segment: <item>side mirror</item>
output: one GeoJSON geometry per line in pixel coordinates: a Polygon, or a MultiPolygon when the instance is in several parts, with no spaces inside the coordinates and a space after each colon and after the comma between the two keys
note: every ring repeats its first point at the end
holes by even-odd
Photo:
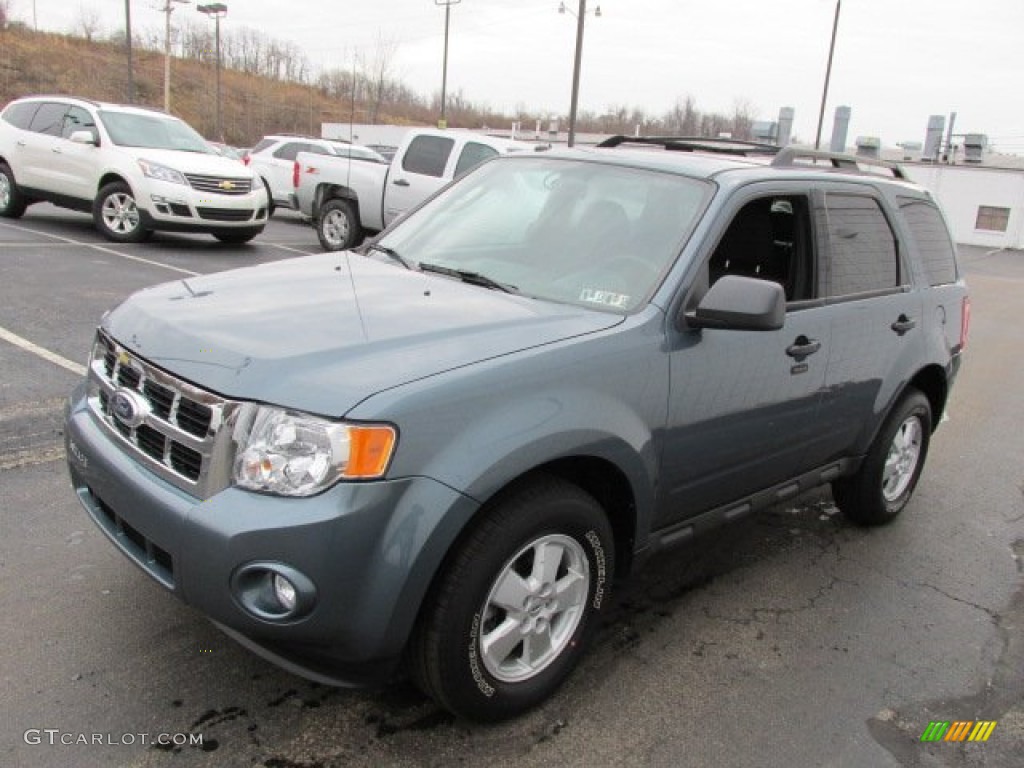
{"type": "Polygon", "coordinates": [[[86,130],[76,130],[70,134],[69,140],[75,143],[97,146],[99,143],[98,138],[92,131],[86,130]]]}
{"type": "Polygon", "coordinates": [[[781,329],[784,325],[786,304],[785,295],[782,286],[772,281],[734,275],[725,275],[715,282],[694,311],[684,314],[687,327],[738,330],[767,331],[781,329]]]}

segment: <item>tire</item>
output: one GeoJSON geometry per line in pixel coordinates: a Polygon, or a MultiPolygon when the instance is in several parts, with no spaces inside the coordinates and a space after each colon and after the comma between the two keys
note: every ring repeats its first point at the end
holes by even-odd
{"type": "Polygon", "coordinates": [[[244,244],[249,242],[263,231],[262,227],[257,228],[250,228],[221,232],[214,233],[214,237],[221,242],[227,244],[244,244]]]}
{"type": "Polygon", "coordinates": [[[928,399],[917,389],[909,389],[891,411],[871,446],[856,475],[833,482],[833,495],[838,507],[849,520],[861,526],[877,526],[891,522],[902,510],[912,496],[926,459],[932,428],[932,412],[928,399]]]}
{"type": "Polygon", "coordinates": [[[267,219],[269,220],[273,216],[276,209],[276,205],[273,198],[270,187],[266,180],[262,178],[262,182],[267,194],[268,203],[267,204],[267,219]]]}
{"type": "Polygon", "coordinates": [[[362,238],[362,230],[355,209],[349,201],[341,199],[332,199],[321,207],[315,221],[315,226],[320,244],[325,251],[337,251],[349,249],[358,244],[362,238]]]}
{"type": "Polygon", "coordinates": [[[424,692],[453,713],[477,721],[495,721],[515,716],[542,702],[554,692],[576,666],[608,600],[614,560],[614,545],[610,524],[598,503],[580,488],[555,478],[544,478],[506,494],[489,509],[458,546],[427,598],[411,642],[408,660],[413,679],[424,692]]]}
{"type": "Polygon", "coordinates": [[[0,217],[15,219],[20,218],[24,213],[28,205],[28,201],[18,188],[10,167],[5,163],[0,163],[0,217]]]}
{"type": "Polygon", "coordinates": [[[115,242],[140,242],[146,239],[149,233],[143,225],[141,213],[136,204],[135,197],[130,187],[125,182],[112,182],[101,189],[93,205],[93,217],[96,228],[106,238],[115,242]]]}

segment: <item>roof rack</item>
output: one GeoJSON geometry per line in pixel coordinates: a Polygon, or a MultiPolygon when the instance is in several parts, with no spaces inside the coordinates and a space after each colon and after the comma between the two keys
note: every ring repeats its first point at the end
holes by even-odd
{"type": "Polygon", "coordinates": [[[596,147],[611,148],[626,144],[637,144],[661,146],[667,150],[692,152],[699,151],[743,156],[754,155],[774,155],[781,150],[777,145],[720,137],[679,137],[661,136],[633,137],[622,135],[614,135],[600,142],[596,147]]]}
{"type": "Polygon", "coordinates": [[[833,169],[856,173],[864,173],[862,166],[878,167],[891,171],[893,177],[900,180],[908,180],[907,175],[901,166],[894,162],[839,153],[788,146],[778,151],[771,164],[774,167],[806,167],[814,164],[813,161],[828,161],[833,169]],[[801,163],[800,160],[811,160],[811,163],[801,163]]]}

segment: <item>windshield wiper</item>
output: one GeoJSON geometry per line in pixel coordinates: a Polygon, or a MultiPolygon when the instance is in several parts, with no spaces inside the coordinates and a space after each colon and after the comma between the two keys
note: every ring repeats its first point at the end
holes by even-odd
{"type": "Polygon", "coordinates": [[[518,288],[513,285],[498,282],[489,277],[476,272],[458,269],[430,263],[420,262],[419,267],[421,271],[435,273],[460,279],[462,282],[508,293],[518,293],[518,288]]]}
{"type": "Polygon", "coordinates": [[[413,269],[410,263],[394,249],[382,245],[378,243],[368,243],[362,250],[363,255],[367,255],[369,251],[374,250],[381,252],[393,260],[399,263],[407,269],[413,269]]]}

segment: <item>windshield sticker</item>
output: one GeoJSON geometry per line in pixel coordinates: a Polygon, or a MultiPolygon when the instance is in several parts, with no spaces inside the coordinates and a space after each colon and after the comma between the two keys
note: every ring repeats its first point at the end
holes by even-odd
{"type": "Polygon", "coordinates": [[[600,304],[620,309],[627,309],[631,301],[631,296],[610,291],[590,288],[582,288],[579,299],[584,302],[600,304]]]}

